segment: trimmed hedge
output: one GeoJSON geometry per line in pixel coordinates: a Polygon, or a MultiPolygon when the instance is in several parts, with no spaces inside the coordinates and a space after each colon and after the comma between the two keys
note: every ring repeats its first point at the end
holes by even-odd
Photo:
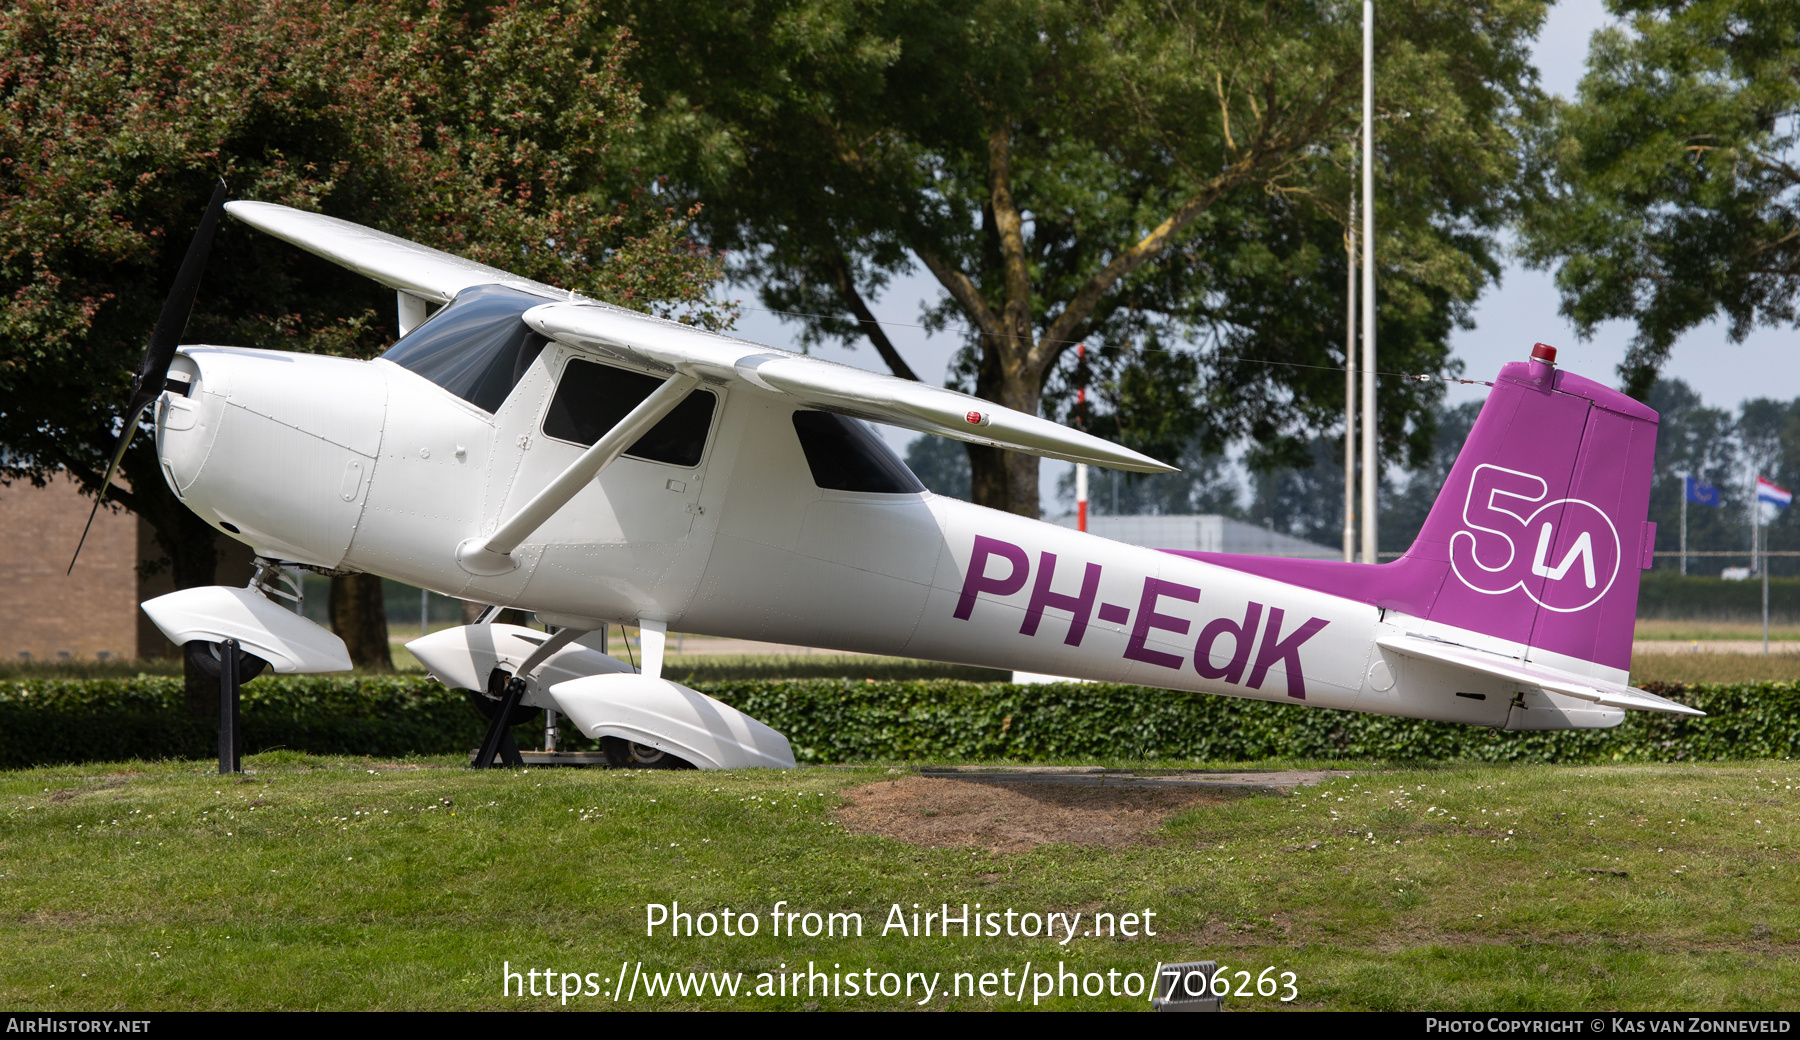
{"type": "MultiPolygon", "coordinates": [[[[246,754],[279,748],[322,754],[402,755],[465,752],[478,745],[485,728],[463,694],[419,677],[271,677],[244,685],[240,710],[246,754]]],[[[211,759],[217,756],[217,717],[197,718],[187,715],[182,677],[141,676],[133,679],[21,680],[0,683],[0,768],[52,763],[170,758],[211,759]]],[[[521,726],[515,735],[528,742],[530,727],[521,726]]]]}
{"type": "Polygon", "coordinates": [[[839,762],[878,759],[1030,760],[1096,758],[1186,759],[1241,761],[1269,758],[1356,758],[1519,762],[1684,761],[1800,756],[1800,687],[1786,683],[1656,687],[1657,692],[1709,712],[1706,718],[1629,711],[1623,725],[1607,730],[1511,733],[1478,727],[1107,684],[1013,686],[1002,683],[719,683],[706,691],[785,732],[802,762],[839,762]]]}
{"type": "MultiPolygon", "coordinates": [[[[1659,687],[1657,692],[1708,711],[1706,719],[1629,711],[1623,725],[1607,730],[1522,733],[1108,684],[1030,686],[939,681],[892,682],[795,680],[722,682],[697,687],[787,734],[801,763],[903,760],[1189,759],[1239,761],[1278,757],[1562,763],[1726,760],[1800,756],[1800,685],[1785,683],[1659,687]]],[[[246,752],[283,748],[310,753],[384,756],[469,753],[485,728],[462,694],[422,678],[268,677],[245,686],[242,709],[246,752]]],[[[144,677],[127,680],[31,680],[0,683],[0,768],[59,763],[169,758],[208,759],[216,755],[216,723],[185,715],[180,678],[144,677]]],[[[541,731],[529,724],[514,731],[522,747],[536,746],[541,731]]],[[[565,727],[565,746],[593,746],[565,727]]]]}
{"type": "MultiPolygon", "coordinates": [[[[1727,581],[1715,576],[1683,575],[1671,570],[1657,569],[1642,573],[1636,616],[1647,619],[1738,621],[1760,620],[1762,588],[1761,580],[1727,581]]],[[[1771,576],[1769,582],[1770,616],[1773,623],[1790,624],[1800,620],[1800,578],[1771,576]]]]}

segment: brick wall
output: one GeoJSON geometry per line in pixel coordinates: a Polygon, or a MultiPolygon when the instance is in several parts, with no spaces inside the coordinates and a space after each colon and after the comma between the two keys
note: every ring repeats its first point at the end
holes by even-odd
{"type": "MultiPolygon", "coordinates": [[[[0,659],[17,660],[27,653],[32,660],[95,659],[103,653],[114,659],[165,656],[176,650],[136,606],[143,600],[174,590],[167,568],[140,582],[138,562],[162,557],[151,527],[130,513],[102,508],[72,574],[64,575],[93,502],[80,494],[74,481],[60,475],[40,489],[22,481],[0,488],[0,659]]],[[[247,546],[220,536],[219,583],[242,586],[249,580],[251,552],[247,546]]]]}
{"type": "Polygon", "coordinates": [[[29,653],[32,660],[55,661],[64,656],[91,660],[102,654],[117,658],[138,657],[137,600],[138,521],[133,514],[102,508],[73,574],[64,575],[93,502],[80,494],[74,481],[59,475],[41,489],[21,481],[0,489],[0,657],[14,661],[29,653]]]}

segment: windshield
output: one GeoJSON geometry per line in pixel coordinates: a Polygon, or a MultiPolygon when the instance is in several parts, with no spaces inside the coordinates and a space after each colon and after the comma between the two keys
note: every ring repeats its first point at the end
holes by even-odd
{"type": "Polygon", "coordinates": [[[456,299],[395,344],[382,357],[416,373],[489,413],[497,410],[547,341],[528,327],[520,316],[546,299],[496,284],[466,288],[456,299]]]}
{"type": "Polygon", "coordinates": [[[793,423],[816,485],[823,489],[870,493],[913,494],[923,492],[925,488],[868,424],[855,419],[820,411],[795,411],[793,423]]]}

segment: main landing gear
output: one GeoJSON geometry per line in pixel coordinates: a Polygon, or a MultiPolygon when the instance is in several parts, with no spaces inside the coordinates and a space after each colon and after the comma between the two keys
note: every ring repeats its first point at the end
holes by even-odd
{"type": "Polygon", "coordinates": [[[600,738],[601,747],[609,766],[616,768],[666,769],[668,770],[694,769],[695,765],[660,749],[617,737],[605,736],[600,738]]]}
{"type": "Polygon", "coordinates": [[[499,668],[494,668],[489,676],[486,691],[469,691],[470,701],[479,713],[490,722],[482,743],[471,763],[471,768],[492,768],[497,754],[503,765],[516,768],[525,764],[511,732],[511,727],[531,721],[541,710],[520,703],[527,690],[525,681],[499,668]]]}

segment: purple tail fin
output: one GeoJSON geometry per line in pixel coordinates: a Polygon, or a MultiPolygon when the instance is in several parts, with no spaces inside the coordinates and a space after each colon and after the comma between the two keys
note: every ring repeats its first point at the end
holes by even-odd
{"type": "Polygon", "coordinates": [[[1624,394],[1554,367],[1555,350],[1539,344],[1530,363],[1505,364],[1422,529],[1403,559],[1382,566],[1192,553],[1186,555],[1620,670],[1628,670],[1641,569],[1650,564],[1655,526],[1645,521],[1653,472],[1657,413],[1624,394]]]}

